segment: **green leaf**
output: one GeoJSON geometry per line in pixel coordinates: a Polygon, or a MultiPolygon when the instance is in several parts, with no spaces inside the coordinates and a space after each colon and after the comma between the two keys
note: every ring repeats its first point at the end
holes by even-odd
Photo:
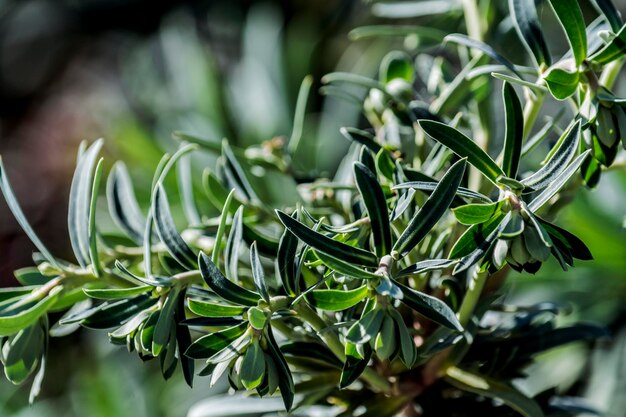
{"type": "Polygon", "coordinates": [[[421,261],[403,269],[394,275],[396,277],[400,277],[412,275],[416,275],[427,272],[435,270],[439,270],[447,268],[454,265],[458,261],[453,259],[431,259],[429,260],[421,261]]]}
{"type": "Polygon", "coordinates": [[[370,252],[341,243],[313,230],[279,210],[275,210],[278,216],[283,225],[302,241],[308,245],[319,251],[335,257],[341,257],[344,261],[354,263],[358,265],[373,267],[378,267],[377,257],[370,252]]]}
{"type": "Polygon", "coordinates": [[[154,357],[159,356],[162,350],[168,343],[172,329],[175,324],[174,319],[175,310],[178,304],[178,298],[181,293],[181,288],[178,286],[174,286],[169,292],[161,310],[157,323],[156,323],[153,337],[151,350],[154,357]]]}
{"type": "Polygon", "coordinates": [[[386,315],[383,320],[380,332],[376,337],[374,344],[377,355],[380,360],[387,360],[396,350],[398,341],[396,339],[396,327],[394,319],[390,316],[386,315]]]}
{"type": "MultiPolygon", "coordinates": [[[[401,183],[396,185],[391,188],[394,189],[404,189],[408,188],[423,191],[432,191],[436,189],[438,184],[437,182],[423,181],[411,181],[409,182],[401,183]]],[[[492,200],[488,197],[463,187],[458,187],[456,191],[456,195],[467,198],[473,199],[487,203],[492,203],[492,200]]]]}
{"type": "Polygon", "coordinates": [[[224,255],[225,261],[225,272],[227,277],[231,280],[238,281],[239,255],[243,232],[243,213],[244,207],[242,204],[236,211],[233,217],[224,255]]]}
{"type": "Polygon", "coordinates": [[[16,385],[24,382],[35,370],[42,356],[45,346],[45,335],[40,324],[36,324],[22,330],[16,335],[7,341],[5,346],[3,346],[3,352],[5,357],[3,361],[5,375],[9,381],[16,385]]]}
{"type": "Polygon", "coordinates": [[[559,67],[553,66],[547,72],[544,76],[545,81],[551,94],[558,100],[565,100],[574,94],[578,87],[580,80],[580,73],[575,70],[564,69],[559,67]]]}
{"type": "Polygon", "coordinates": [[[89,220],[92,195],[92,179],[94,171],[96,167],[97,157],[104,142],[100,139],[92,144],[83,154],[79,155],[71,186],[68,207],[68,229],[70,238],[70,242],[76,258],[81,267],[86,268],[90,263],[90,234],[89,230],[90,224],[89,220]]]}
{"type": "Polygon", "coordinates": [[[319,309],[329,311],[341,311],[349,308],[359,303],[368,295],[369,291],[366,285],[362,286],[352,290],[337,290],[333,289],[325,290],[312,290],[305,298],[310,304],[319,309]]]}
{"type": "Polygon", "coordinates": [[[605,65],[624,56],[626,52],[626,24],[616,34],[614,38],[607,43],[603,48],[589,57],[589,60],[602,65],[605,65]]]}
{"type": "Polygon", "coordinates": [[[216,304],[194,299],[188,299],[188,307],[191,312],[199,316],[206,317],[228,317],[241,316],[246,311],[246,307],[236,306],[231,306],[223,304],[216,304]]]}
{"type": "Polygon", "coordinates": [[[592,4],[602,13],[610,25],[611,29],[615,32],[619,31],[623,24],[623,21],[619,12],[616,7],[611,0],[592,0],[592,4]]]}
{"type": "Polygon", "coordinates": [[[178,298],[178,304],[175,309],[174,320],[176,324],[175,335],[176,333],[177,355],[179,358],[185,381],[190,388],[193,386],[193,382],[195,363],[191,358],[186,357],[183,353],[188,349],[192,342],[189,328],[182,323],[185,319],[185,302],[187,289],[185,287],[178,298]]]}
{"type": "Polygon", "coordinates": [[[356,344],[364,344],[368,342],[378,334],[384,317],[384,310],[376,308],[366,312],[362,317],[349,328],[346,334],[346,341],[356,344]]]}
{"type": "Polygon", "coordinates": [[[223,349],[235,340],[244,334],[248,328],[248,323],[245,322],[238,325],[216,332],[201,337],[191,344],[185,352],[185,356],[194,359],[203,359],[211,357],[223,349]]]}
{"type": "Polygon", "coordinates": [[[444,43],[450,42],[462,45],[470,48],[477,49],[510,70],[513,73],[519,77],[522,78],[521,74],[517,70],[511,62],[496,51],[490,46],[480,41],[471,38],[462,34],[449,34],[444,39],[444,43]]]}
{"type": "Polygon", "coordinates": [[[568,167],[560,172],[558,176],[555,177],[552,183],[547,187],[532,201],[528,205],[529,210],[534,213],[536,212],[558,192],[576,172],[580,167],[582,163],[590,151],[589,149],[576,158],[568,167]]]}
{"type": "Polygon", "coordinates": [[[489,155],[482,150],[477,144],[457,130],[449,126],[439,122],[427,120],[418,120],[419,124],[427,134],[440,143],[447,147],[462,158],[467,158],[469,163],[484,174],[490,180],[495,183],[498,177],[506,175],[502,170],[489,155]]]}
{"type": "Polygon", "coordinates": [[[96,214],[97,199],[101,180],[103,167],[102,165],[103,159],[101,158],[98,162],[95,170],[90,199],[89,212],[88,237],[89,235],[89,257],[94,270],[95,275],[98,277],[102,277],[104,270],[100,262],[97,245],[96,214]]]}
{"type": "Polygon", "coordinates": [[[154,215],[155,227],[158,235],[170,254],[180,265],[189,270],[197,268],[196,261],[196,256],[193,251],[182,238],[176,229],[170,210],[165,191],[162,184],[158,184],[154,196],[152,210],[154,215]]]}
{"type": "Polygon", "coordinates": [[[227,219],[230,214],[230,206],[232,202],[235,190],[233,188],[228,195],[224,204],[220,218],[220,220],[215,238],[215,243],[213,251],[211,255],[212,260],[215,265],[219,267],[219,256],[221,252],[223,236],[224,236],[226,228],[227,219]]]}
{"type": "Polygon", "coordinates": [[[489,204],[469,204],[451,209],[459,223],[466,225],[471,225],[483,223],[489,220],[496,212],[500,205],[499,201],[489,204]]]}
{"type": "Polygon", "coordinates": [[[136,243],[141,245],[143,241],[143,235],[145,228],[145,218],[140,210],[139,205],[136,199],[131,179],[124,163],[118,160],[113,167],[107,179],[107,199],[109,212],[114,223],[130,237],[136,243]]]}
{"type": "Polygon", "coordinates": [[[140,312],[156,304],[158,299],[142,294],[133,298],[120,300],[112,303],[106,302],[90,310],[80,313],[75,316],[71,316],[61,322],[63,324],[68,324],[79,321],[82,326],[93,329],[106,329],[115,327],[124,323],[140,312]]]}
{"type": "Polygon", "coordinates": [[[189,155],[182,156],[177,166],[177,180],[181,203],[186,217],[190,225],[201,225],[201,219],[194,199],[192,169],[189,155]]]}
{"type": "Polygon", "coordinates": [[[313,83],[313,78],[310,74],[303,78],[298,94],[294,116],[292,131],[287,148],[290,154],[294,156],[303,133],[306,113],[306,106],[311,88],[313,83]]]}
{"type": "Polygon", "coordinates": [[[352,40],[359,40],[372,37],[396,37],[417,36],[421,43],[424,41],[431,42],[440,43],[446,33],[431,27],[408,25],[372,25],[357,27],[349,32],[348,37],[352,40]]]}
{"type": "Polygon", "coordinates": [[[95,299],[108,300],[112,300],[129,298],[133,296],[145,293],[153,289],[154,287],[145,285],[147,286],[143,286],[128,288],[114,288],[94,289],[84,288],[83,291],[88,297],[95,299]]]}
{"type": "MultiPolygon", "coordinates": [[[[61,287],[56,287],[45,297],[28,302],[23,300],[8,304],[3,303],[2,309],[0,311],[0,337],[12,335],[34,323],[52,307],[56,302],[62,289],[61,287]]],[[[25,297],[29,297],[27,294],[25,297]]]]}
{"type": "Polygon", "coordinates": [[[322,263],[337,273],[350,277],[360,279],[377,279],[381,277],[375,273],[365,270],[362,267],[356,266],[349,262],[346,262],[340,259],[322,252],[314,251],[315,255],[322,261],[322,263]]]}
{"type": "Polygon", "coordinates": [[[250,254],[252,273],[254,282],[257,289],[265,301],[270,302],[270,297],[267,288],[265,280],[265,276],[262,264],[258,254],[257,246],[255,240],[250,247],[250,254]]]}
{"type": "Polygon", "coordinates": [[[583,241],[573,234],[564,229],[561,228],[540,218],[537,220],[546,230],[553,240],[558,239],[571,253],[576,258],[582,260],[592,260],[593,256],[583,241]]]}
{"type": "Polygon", "coordinates": [[[298,277],[296,274],[296,260],[298,244],[298,238],[288,229],[286,227],[279,241],[279,246],[276,257],[276,270],[283,287],[288,295],[295,296],[299,293],[299,286],[298,277]]]}
{"type": "Polygon", "coordinates": [[[502,169],[506,175],[511,178],[515,178],[517,174],[521,155],[522,144],[524,136],[524,117],[521,103],[512,85],[504,81],[503,86],[502,95],[504,104],[505,116],[505,134],[503,156],[502,169]]]}
{"type": "Polygon", "coordinates": [[[248,201],[256,203],[260,201],[246,176],[245,172],[242,166],[235,156],[226,140],[224,140],[222,144],[222,153],[224,160],[224,172],[227,178],[231,188],[235,188],[240,196],[241,197],[248,201]]]}
{"type": "Polygon", "coordinates": [[[370,133],[366,131],[350,127],[341,127],[340,132],[345,138],[349,140],[360,144],[364,146],[376,155],[383,147],[376,141],[375,136],[370,133]]]}
{"type": "Polygon", "coordinates": [[[403,297],[399,300],[423,316],[437,323],[454,330],[463,331],[463,328],[459,322],[455,314],[449,306],[439,299],[418,291],[416,291],[394,280],[394,282],[402,291],[403,297]]]}
{"type": "Polygon", "coordinates": [[[295,389],[292,375],[290,371],[287,363],[274,337],[271,326],[267,326],[265,331],[266,333],[266,339],[268,343],[268,353],[272,358],[278,374],[278,383],[285,407],[287,412],[291,411],[293,404],[295,389]]]}
{"type": "Polygon", "coordinates": [[[248,306],[253,306],[257,305],[260,296],[256,293],[239,286],[226,278],[212,262],[209,257],[200,251],[198,262],[200,267],[200,271],[204,280],[211,289],[219,296],[232,303],[248,306]]]}
{"type": "Polygon", "coordinates": [[[379,73],[380,80],[384,85],[395,79],[400,79],[412,83],[415,77],[415,70],[414,70],[411,58],[405,52],[399,51],[391,51],[384,56],[381,62],[379,73]]]}
{"type": "Polygon", "coordinates": [[[461,160],[453,165],[442,178],[437,187],[429,197],[422,207],[415,215],[396,242],[391,253],[397,253],[397,259],[406,256],[427,234],[432,229],[448,208],[454,197],[465,172],[466,160],[461,160]]]}
{"type": "Polygon", "coordinates": [[[495,78],[514,84],[527,88],[533,92],[538,93],[544,93],[548,91],[548,90],[545,86],[537,84],[536,83],[527,81],[520,78],[497,72],[492,72],[491,75],[495,78]]]}
{"type": "Polygon", "coordinates": [[[372,354],[372,350],[369,344],[364,344],[363,347],[364,355],[360,355],[355,344],[347,342],[345,346],[345,351],[346,359],[342,371],[339,385],[340,389],[344,389],[358,379],[366,368],[372,354]]]}
{"type": "Polygon", "coordinates": [[[391,316],[395,322],[400,341],[400,359],[408,369],[411,369],[417,357],[415,345],[412,337],[399,312],[393,307],[390,311],[391,316]]]}
{"type": "Polygon", "coordinates": [[[580,8],[578,0],[550,0],[550,3],[558,18],[567,36],[577,66],[581,65],[587,55],[587,45],[586,28],[582,12],[580,8]]]}
{"type": "Polygon", "coordinates": [[[382,83],[367,77],[350,73],[342,72],[334,72],[326,74],[322,78],[322,83],[327,84],[335,82],[343,82],[355,85],[361,87],[371,88],[375,89],[385,92],[384,86],[382,83]]]}
{"type": "Polygon", "coordinates": [[[60,269],[60,265],[52,254],[48,250],[36,234],[21,209],[6,175],[6,171],[3,164],[2,158],[0,156],[0,190],[4,196],[6,202],[9,208],[16,220],[38,250],[50,264],[60,269]]]}
{"type": "Polygon", "coordinates": [[[242,361],[240,376],[241,382],[246,389],[250,390],[254,389],[260,385],[265,374],[265,360],[263,352],[260,348],[257,340],[249,345],[243,357],[243,363],[242,361]]]}
{"type": "Polygon", "coordinates": [[[509,7],[515,28],[522,42],[531,53],[537,64],[551,66],[551,56],[538,19],[534,0],[509,0],[509,7]]]}
{"type": "Polygon", "coordinates": [[[542,168],[532,175],[520,181],[526,186],[538,190],[542,189],[549,185],[567,168],[569,163],[578,151],[581,133],[581,120],[579,119],[565,131],[555,146],[549,159],[542,168]]]}
{"type": "Polygon", "coordinates": [[[498,213],[487,222],[474,225],[467,229],[463,235],[459,238],[450,251],[449,258],[454,259],[461,258],[472,252],[476,247],[482,243],[485,239],[501,222],[505,215],[504,213],[498,213]]]}
{"type": "Polygon", "coordinates": [[[37,267],[24,267],[14,271],[14,276],[22,286],[41,285],[45,284],[55,277],[44,275],[42,274],[37,267]]]}
{"type": "Polygon", "coordinates": [[[512,211],[507,214],[509,218],[505,225],[499,233],[497,237],[502,237],[508,239],[518,236],[524,232],[525,228],[525,222],[520,212],[512,211]]]}
{"type": "Polygon", "coordinates": [[[456,367],[449,367],[446,371],[447,381],[458,388],[483,396],[501,401],[519,413],[526,417],[543,417],[544,415],[539,405],[532,399],[526,396],[513,387],[485,376],[479,374],[466,371],[456,367]]]}
{"type": "Polygon", "coordinates": [[[365,206],[370,220],[376,253],[380,257],[389,254],[391,247],[391,232],[387,205],[384,193],[376,177],[366,166],[359,162],[354,162],[354,174],[356,184],[365,206]]]}

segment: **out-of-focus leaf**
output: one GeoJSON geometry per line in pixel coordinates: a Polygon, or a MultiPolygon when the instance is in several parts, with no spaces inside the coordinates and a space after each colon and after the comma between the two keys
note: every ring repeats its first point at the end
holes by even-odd
{"type": "Polygon", "coordinates": [[[533,56],[537,64],[550,66],[552,62],[551,56],[538,19],[534,0],[509,0],[509,7],[511,15],[513,19],[514,25],[522,42],[533,56]]]}
{"type": "Polygon", "coordinates": [[[383,147],[376,141],[375,136],[366,131],[350,127],[340,127],[340,133],[346,138],[351,141],[361,144],[367,148],[375,154],[377,154],[383,147]]]}
{"type": "Polygon", "coordinates": [[[391,51],[383,57],[383,60],[381,61],[379,73],[380,81],[386,85],[391,81],[395,79],[400,79],[410,83],[414,82],[415,72],[411,58],[405,52],[399,51],[391,51]]]}
{"type": "Polygon", "coordinates": [[[119,160],[113,167],[107,181],[107,200],[110,214],[114,222],[137,244],[142,244],[145,227],[145,218],[140,210],[139,205],[136,199],[131,179],[124,163],[119,160]]]}
{"type": "Polygon", "coordinates": [[[253,306],[257,305],[260,296],[256,293],[239,286],[226,278],[212,262],[208,256],[201,252],[198,261],[201,273],[203,278],[209,287],[218,295],[226,300],[240,305],[253,306]]]}
{"type": "Polygon", "coordinates": [[[524,135],[524,117],[521,103],[512,85],[504,81],[502,93],[505,113],[505,134],[503,154],[502,168],[505,174],[511,178],[515,178],[517,173],[521,156],[521,152],[524,135]]]}
{"type": "Polygon", "coordinates": [[[449,126],[442,123],[428,120],[418,120],[419,124],[428,135],[451,150],[462,158],[467,158],[468,162],[484,174],[489,179],[495,183],[498,177],[505,175],[501,168],[496,164],[494,160],[481,149],[477,144],[457,130],[449,126]]]}
{"type": "Polygon", "coordinates": [[[372,172],[364,165],[359,162],[355,162],[354,167],[354,173],[356,184],[370,219],[376,254],[380,257],[388,254],[391,249],[391,232],[387,205],[384,193],[378,181],[372,172]]]}
{"type": "Polygon", "coordinates": [[[579,5],[578,0],[550,0],[550,3],[557,16],[565,32],[576,62],[577,67],[583,62],[587,55],[587,47],[586,28],[582,12],[579,5]]]}
{"type": "Polygon", "coordinates": [[[158,235],[172,257],[185,268],[191,270],[196,268],[196,256],[194,252],[182,238],[176,229],[170,210],[165,191],[162,185],[158,183],[154,196],[152,211],[154,215],[155,224],[158,235]]]}
{"type": "Polygon", "coordinates": [[[513,64],[490,46],[480,41],[471,38],[462,34],[451,34],[444,37],[444,42],[450,42],[459,44],[470,48],[477,49],[484,53],[491,58],[504,66],[519,77],[522,78],[521,74],[517,70],[513,64]]]}
{"type": "Polygon", "coordinates": [[[496,399],[501,401],[521,414],[526,417],[543,417],[544,414],[537,402],[523,394],[511,386],[484,376],[455,367],[451,367],[446,370],[447,381],[458,388],[490,398],[496,399]]]}
{"type": "Polygon", "coordinates": [[[348,35],[351,40],[358,40],[373,37],[388,37],[411,36],[417,36],[419,40],[433,43],[437,43],[441,42],[445,35],[445,33],[432,27],[414,26],[390,25],[374,25],[370,26],[364,26],[356,28],[350,31],[348,35]]]}
{"type": "Polygon", "coordinates": [[[291,155],[294,155],[298,147],[303,132],[306,112],[306,106],[313,81],[313,77],[310,75],[306,75],[303,80],[300,87],[294,113],[294,118],[292,132],[288,144],[288,150],[291,155]]]}
{"type": "Polygon", "coordinates": [[[465,172],[466,160],[461,160],[454,164],[447,172],[441,180],[436,188],[422,207],[416,214],[396,242],[392,250],[398,254],[398,257],[404,257],[422,240],[442,216],[448,208],[454,197],[465,172]]]}
{"type": "Polygon", "coordinates": [[[14,271],[14,276],[22,286],[42,285],[50,281],[54,277],[44,275],[40,272],[38,268],[34,267],[25,267],[14,271]]]}
{"type": "Polygon", "coordinates": [[[339,311],[347,309],[361,302],[367,295],[369,291],[365,285],[352,290],[329,289],[331,290],[312,290],[305,298],[310,304],[319,309],[329,311],[339,311]]]}
{"type": "Polygon", "coordinates": [[[492,72],[491,75],[495,78],[508,82],[512,84],[516,84],[520,86],[525,87],[532,91],[536,93],[544,93],[548,91],[546,87],[532,82],[527,81],[523,79],[508,75],[497,72],[492,72]]]}
{"type": "Polygon", "coordinates": [[[32,228],[21,209],[6,175],[6,171],[3,164],[2,158],[0,156],[0,190],[4,196],[6,202],[16,220],[35,246],[50,264],[58,268],[61,268],[59,264],[53,255],[52,255],[41,241],[32,228]]]}
{"type": "Polygon", "coordinates": [[[339,242],[313,230],[279,210],[275,210],[281,222],[296,236],[305,243],[317,250],[335,257],[340,257],[345,261],[365,266],[374,267],[378,267],[377,257],[370,252],[339,242]]]}

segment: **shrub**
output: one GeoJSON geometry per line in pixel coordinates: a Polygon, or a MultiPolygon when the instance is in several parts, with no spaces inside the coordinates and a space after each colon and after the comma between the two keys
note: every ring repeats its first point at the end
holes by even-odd
{"type": "MultiPolygon", "coordinates": [[[[67,335],[81,327],[107,330],[111,343],[125,346],[144,360],[158,359],[165,379],[179,368],[190,386],[194,378],[196,359],[206,362],[199,374],[214,383],[224,376],[234,390],[263,397],[281,394],[282,409],[306,412],[310,405],[324,406],[330,415],[390,416],[395,415],[510,415],[513,411],[526,416],[577,414],[580,410],[549,392],[530,397],[513,384],[537,354],[573,341],[590,341],[606,335],[605,329],[585,323],[557,326],[555,305],[516,306],[504,304],[498,295],[508,271],[535,273],[552,257],[566,270],[577,260],[591,260],[591,253],[580,239],[554,223],[554,217],[580,187],[594,187],[626,139],[625,102],[610,91],[623,62],[626,28],[610,0],[596,1],[599,17],[587,26],[577,0],[548,1],[570,44],[570,51],[554,63],[531,0],[510,0],[511,19],[534,67],[516,65],[481,40],[496,25],[470,1],[463,2],[467,33],[445,35],[444,42],[458,46],[458,56],[448,58],[463,67],[455,76],[442,76],[429,86],[417,76],[413,57],[401,51],[390,51],[381,62],[378,80],[345,73],[328,73],[326,93],[349,97],[342,85],[366,88],[363,111],[370,129],[343,128],[340,133],[354,144],[342,163],[351,173],[331,180],[304,175],[293,165],[311,79],[303,81],[294,131],[288,143],[276,140],[243,149],[224,143],[217,147],[193,135],[177,134],[182,143],[176,154],[164,156],[154,175],[148,214],[142,213],[124,162],[116,162],[105,181],[109,214],[122,233],[114,236],[98,232],[96,205],[103,175],[102,140],[80,148],[70,194],[68,224],[75,263],[57,258],[46,249],[22,213],[0,161],[0,186],[11,211],[39,251],[33,255],[36,266],[14,272],[22,287],[0,291],[0,340],[5,376],[18,385],[35,373],[30,401],[38,395],[44,374],[48,338],[67,335]],[[215,219],[200,215],[190,177],[189,152],[219,152],[218,166],[203,172],[204,195],[222,214],[215,219]],[[534,128],[549,96],[572,107],[558,140],[549,147],[540,165],[530,156],[562,122],[551,118],[542,128],[534,128]],[[178,163],[179,188],[188,222],[181,233],[175,224],[164,182],[178,163]],[[293,206],[281,207],[260,197],[258,191],[278,185],[298,191],[293,206]],[[502,96],[503,129],[493,129],[486,121],[494,93],[502,96]],[[250,178],[253,170],[264,170],[265,182],[250,178]]],[[[352,36],[414,36],[427,43],[440,36],[433,28],[372,26],[355,29],[352,36]]],[[[246,397],[259,412],[277,411],[276,402],[246,397]]],[[[224,402],[214,415],[229,415],[224,402]]],[[[229,403],[240,408],[240,398],[229,403]]]]}

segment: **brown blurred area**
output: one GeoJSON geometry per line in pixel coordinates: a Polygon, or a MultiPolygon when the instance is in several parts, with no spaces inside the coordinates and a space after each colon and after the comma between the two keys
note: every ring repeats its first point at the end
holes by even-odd
{"type": "MultiPolygon", "coordinates": [[[[136,111],[138,119],[147,124],[155,122],[135,107],[120,75],[121,60],[125,59],[126,45],[148,40],[157,33],[163,21],[174,12],[184,11],[196,29],[210,43],[220,67],[228,67],[230,56],[237,53],[239,32],[230,21],[219,27],[224,15],[236,23],[255,2],[251,1],[228,2],[191,0],[185,1],[161,0],[0,0],[0,153],[16,195],[28,219],[42,240],[56,256],[72,260],[66,226],[67,198],[79,141],[115,134],[112,124],[117,112],[136,111]]],[[[12,270],[32,264],[32,252],[34,248],[9,212],[4,200],[0,201],[0,287],[15,284],[12,270]]],[[[321,24],[316,30],[321,39],[318,49],[324,50],[324,40],[329,38],[356,1],[339,2],[330,0],[317,2],[297,1],[275,1],[285,20],[315,16],[311,20],[321,24]]],[[[322,59],[311,59],[319,76],[333,67],[322,59]]]]}

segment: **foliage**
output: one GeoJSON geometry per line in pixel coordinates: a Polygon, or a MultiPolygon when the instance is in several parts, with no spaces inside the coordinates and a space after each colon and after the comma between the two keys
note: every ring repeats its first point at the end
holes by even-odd
{"type": "MultiPolygon", "coordinates": [[[[353,145],[343,161],[350,174],[329,180],[304,171],[296,160],[311,79],[304,80],[290,141],[276,139],[244,148],[224,141],[220,147],[187,133],[177,133],[180,149],[164,156],[154,172],[147,214],[143,212],[124,162],[116,162],[106,177],[107,210],[121,233],[113,235],[100,232],[95,218],[105,163],[98,157],[103,141],[80,147],[70,193],[68,227],[76,262],[59,259],[47,250],[20,209],[0,159],[0,188],[11,210],[38,250],[33,257],[36,266],[14,272],[23,287],[0,291],[0,331],[1,357],[7,379],[18,385],[34,374],[30,401],[39,393],[46,366],[48,338],[66,336],[79,328],[106,329],[111,343],[125,346],[144,361],[157,359],[166,380],[179,368],[190,387],[194,381],[196,360],[205,361],[199,373],[213,385],[224,377],[233,389],[262,397],[280,395],[283,403],[249,397],[251,410],[304,412],[313,405],[329,415],[391,416],[396,415],[575,415],[582,409],[550,392],[530,395],[514,383],[538,354],[575,341],[589,342],[608,335],[604,329],[586,322],[559,326],[557,305],[513,306],[501,302],[499,287],[509,270],[535,273],[552,257],[564,270],[593,256],[579,237],[554,223],[556,213],[581,186],[594,188],[626,142],[626,101],[610,92],[625,57],[626,27],[610,0],[596,1],[599,17],[587,26],[577,0],[547,1],[561,25],[571,50],[555,61],[542,31],[534,0],[509,0],[512,24],[533,66],[516,65],[482,40],[499,35],[494,16],[470,0],[463,3],[467,34],[450,34],[430,28],[386,25],[356,28],[352,38],[398,37],[422,43],[431,56],[392,50],[381,60],[378,79],[338,72],[325,76],[326,93],[353,100],[346,87],[366,90],[362,108],[370,129],[343,128],[341,132],[353,145]],[[554,120],[535,130],[545,99],[567,100],[572,110],[562,132],[554,120]],[[203,171],[203,197],[194,192],[188,158],[192,152],[218,153],[217,165],[203,171]],[[182,231],[170,205],[166,180],[176,169],[179,191],[187,222],[182,231]],[[298,192],[291,205],[267,197],[262,192],[279,182],[298,192]],[[492,96],[501,97],[502,131],[490,127],[492,96]],[[541,165],[529,156],[553,130],[560,138],[547,146],[541,165]],[[206,199],[221,213],[217,218],[203,215],[196,200],[206,199]],[[422,80],[419,68],[425,58],[432,64],[433,80],[422,80]],[[428,49],[439,40],[448,44],[446,51],[428,49]]],[[[239,399],[214,401],[214,415],[234,415],[233,405],[239,399]]],[[[393,10],[393,3],[379,3],[378,12],[393,10]]],[[[437,13],[458,13],[444,8],[437,13]]]]}

